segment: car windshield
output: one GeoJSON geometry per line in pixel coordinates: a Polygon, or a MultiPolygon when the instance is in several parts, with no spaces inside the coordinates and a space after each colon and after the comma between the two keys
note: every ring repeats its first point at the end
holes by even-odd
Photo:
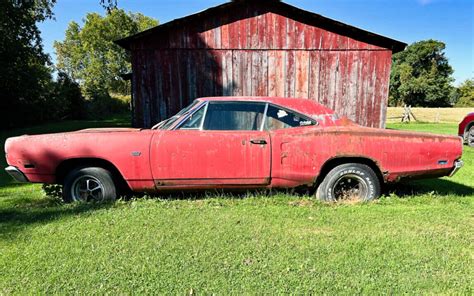
{"type": "Polygon", "coordinates": [[[186,115],[192,110],[199,104],[202,103],[198,100],[195,100],[188,106],[180,111],[175,115],[167,119],[160,122],[151,128],[154,129],[160,129],[164,130],[168,129],[176,123],[178,119],[182,118],[181,117],[186,115]]]}

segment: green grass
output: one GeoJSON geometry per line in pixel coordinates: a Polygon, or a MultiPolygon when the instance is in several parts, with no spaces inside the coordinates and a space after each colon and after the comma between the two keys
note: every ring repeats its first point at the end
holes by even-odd
{"type": "MultiPolygon", "coordinates": [[[[276,293],[375,294],[473,294],[474,270],[474,149],[466,147],[463,159],[467,165],[456,176],[432,181],[421,181],[391,188],[387,195],[373,203],[353,205],[329,205],[320,203],[309,197],[279,193],[271,195],[258,193],[226,195],[213,194],[192,196],[143,198],[103,205],[85,204],[66,205],[43,194],[39,185],[4,184],[0,191],[0,294],[68,294],[72,293],[169,294],[199,293],[204,294],[272,294],[276,293]]],[[[402,125],[406,129],[450,131],[453,125],[439,124],[430,128],[418,125],[402,125]]],[[[70,122],[62,125],[72,127],[70,122]]]]}
{"type": "Polygon", "coordinates": [[[388,123],[386,128],[395,129],[407,130],[434,133],[457,135],[458,131],[458,123],[429,123],[417,122],[415,123],[388,123]]]}

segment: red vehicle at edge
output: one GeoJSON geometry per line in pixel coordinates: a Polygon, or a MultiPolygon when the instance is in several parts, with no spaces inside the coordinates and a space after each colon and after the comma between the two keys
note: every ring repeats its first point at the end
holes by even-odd
{"type": "Polygon", "coordinates": [[[463,138],[466,144],[472,147],[474,147],[474,112],[469,114],[460,122],[458,129],[458,135],[463,138]]]}
{"type": "Polygon", "coordinates": [[[370,200],[379,197],[383,182],[396,182],[405,178],[426,178],[453,175],[461,166],[462,142],[460,137],[369,128],[360,126],[345,118],[340,118],[331,110],[310,100],[300,99],[256,97],[199,98],[176,115],[158,124],[151,129],[116,128],[83,130],[74,132],[9,138],[5,145],[9,167],[5,169],[18,181],[64,184],[63,193],[66,202],[82,200],[114,200],[124,187],[136,192],[155,192],[165,190],[203,189],[210,188],[293,188],[303,186],[316,189],[316,196],[325,201],[334,201],[348,198],[362,200],[370,200]]]}

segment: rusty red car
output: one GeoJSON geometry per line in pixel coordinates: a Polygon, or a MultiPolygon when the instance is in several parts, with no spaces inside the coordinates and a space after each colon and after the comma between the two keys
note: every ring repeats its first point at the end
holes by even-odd
{"type": "Polygon", "coordinates": [[[471,147],[474,147],[474,111],[473,113],[469,113],[459,124],[458,129],[458,135],[464,139],[465,143],[471,147]]]}
{"type": "Polygon", "coordinates": [[[367,201],[379,197],[383,184],[410,178],[429,178],[452,175],[462,166],[462,138],[455,136],[439,135],[363,127],[313,101],[305,99],[258,97],[215,97],[197,99],[189,106],[170,118],[159,123],[150,129],[120,128],[87,129],[74,132],[14,137],[7,140],[5,146],[8,165],[6,171],[18,181],[63,184],[64,201],[115,200],[123,189],[139,192],[159,192],[170,190],[287,188],[310,188],[322,201],[336,201],[346,199],[367,201]]]}

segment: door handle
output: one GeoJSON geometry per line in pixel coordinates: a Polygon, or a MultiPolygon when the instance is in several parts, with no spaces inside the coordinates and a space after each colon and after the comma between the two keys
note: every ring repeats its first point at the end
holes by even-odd
{"type": "Polygon", "coordinates": [[[267,141],[264,139],[252,139],[249,141],[253,144],[258,144],[263,145],[267,144],[267,141]]]}

